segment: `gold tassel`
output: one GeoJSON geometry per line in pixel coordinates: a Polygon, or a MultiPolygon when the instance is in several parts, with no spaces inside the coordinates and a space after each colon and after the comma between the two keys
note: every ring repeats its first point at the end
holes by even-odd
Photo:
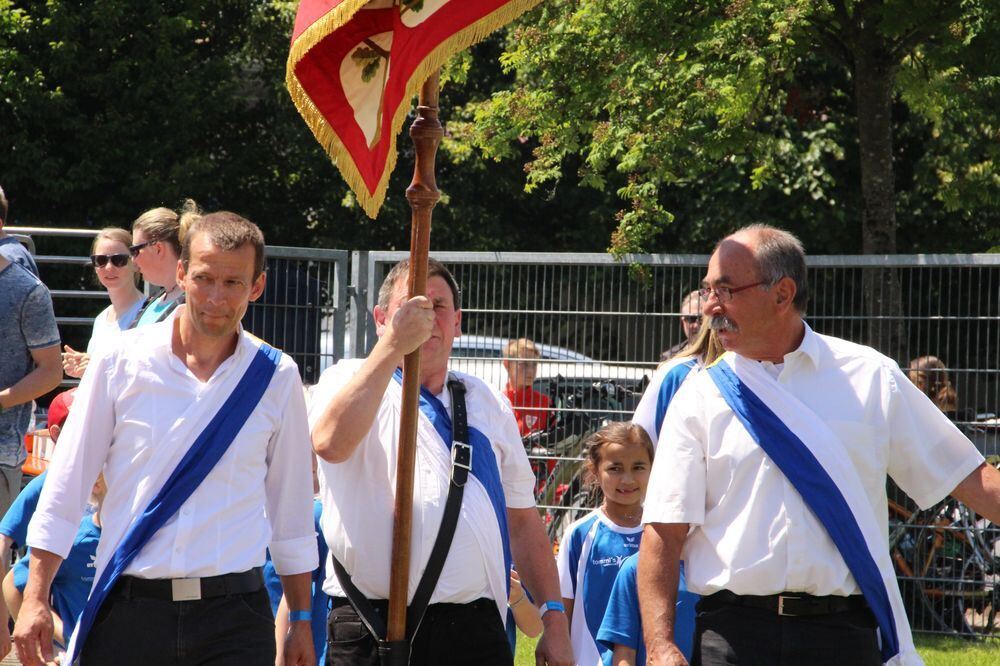
{"type": "MultiPolygon", "coordinates": [[[[349,186],[354,192],[362,208],[370,218],[375,219],[384,202],[389,180],[397,161],[396,140],[411,106],[400,103],[392,120],[387,161],[374,192],[370,193],[348,150],[302,86],[295,73],[295,68],[307,52],[332,32],[346,24],[367,0],[346,0],[341,5],[318,20],[299,36],[292,45],[286,69],[286,86],[297,109],[322,147],[327,152],[349,186]]],[[[498,28],[512,21],[541,2],[541,0],[512,0],[490,14],[485,16],[454,34],[429,53],[417,67],[405,85],[403,100],[412,100],[432,73],[438,69],[453,55],[477,43],[498,28]]]]}

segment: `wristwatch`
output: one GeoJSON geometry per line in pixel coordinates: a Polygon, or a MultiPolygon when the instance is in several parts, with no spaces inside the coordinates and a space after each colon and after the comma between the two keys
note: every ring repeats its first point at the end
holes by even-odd
{"type": "Polygon", "coordinates": [[[540,605],[539,608],[540,616],[550,611],[556,611],[565,613],[565,605],[560,601],[549,600],[540,605]]]}

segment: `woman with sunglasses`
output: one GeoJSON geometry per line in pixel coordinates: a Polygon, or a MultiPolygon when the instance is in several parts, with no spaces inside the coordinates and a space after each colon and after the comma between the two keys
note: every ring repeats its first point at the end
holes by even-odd
{"type": "Polygon", "coordinates": [[[137,271],[131,260],[129,249],[133,239],[126,229],[110,227],[99,231],[92,246],[90,259],[98,280],[108,292],[111,304],[96,317],[86,353],[74,350],[68,345],[64,345],[63,364],[65,373],[72,377],[81,377],[89,361],[90,356],[106,348],[111,340],[122,330],[129,328],[138,315],[143,303],[143,294],[137,287],[137,271]]]}
{"type": "Polygon", "coordinates": [[[181,247],[179,237],[182,216],[198,215],[198,208],[193,200],[187,199],[180,214],[163,206],[144,212],[132,225],[133,244],[129,249],[136,265],[147,283],[164,290],[148,300],[132,328],[166,320],[175,313],[176,307],[184,302],[184,293],[176,281],[177,269],[181,247]]]}

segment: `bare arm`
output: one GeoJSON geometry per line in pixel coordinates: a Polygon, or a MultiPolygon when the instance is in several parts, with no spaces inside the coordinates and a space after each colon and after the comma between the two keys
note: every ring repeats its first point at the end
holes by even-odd
{"type": "Polygon", "coordinates": [[[612,666],[636,666],[637,650],[620,644],[615,644],[613,650],[611,662],[612,666]]]}
{"type": "Polygon", "coordinates": [[[280,576],[283,591],[282,604],[278,612],[284,611],[283,623],[287,626],[287,632],[282,636],[283,648],[278,652],[282,655],[276,663],[280,666],[316,666],[316,657],[312,637],[310,620],[289,621],[288,611],[311,611],[311,592],[312,576],[311,571],[299,574],[280,576]]]}
{"type": "MultiPolygon", "coordinates": [[[[9,628],[9,623],[8,604],[4,603],[0,605],[0,660],[10,652],[12,643],[9,628]]],[[[0,534],[0,575],[4,582],[3,589],[6,594],[6,583],[8,575],[8,565],[10,558],[13,541],[8,535],[0,534]]]]}
{"type": "MultiPolygon", "coordinates": [[[[388,384],[396,368],[400,366],[405,355],[417,349],[430,338],[434,315],[433,304],[426,297],[420,296],[409,300],[394,313],[392,320],[383,327],[378,341],[359,371],[342,387],[325,408],[312,429],[313,449],[326,462],[337,463],[347,460],[354,452],[371,427],[388,384]]],[[[376,307],[376,320],[381,315],[380,310],[376,307]]]]}
{"type": "Polygon", "coordinates": [[[964,479],[952,492],[953,496],[993,523],[1000,524],[1000,471],[985,462],[964,479]]]}
{"type": "Polygon", "coordinates": [[[23,666],[43,666],[53,659],[53,639],[54,629],[51,608],[49,602],[51,584],[63,559],[56,554],[37,548],[32,548],[30,553],[29,576],[14,634],[14,641],[18,656],[23,666]]]}
{"type": "MultiPolygon", "coordinates": [[[[512,554],[525,587],[531,591],[537,603],[561,598],[558,576],[551,546],[536,507],[508,509],[508,517],[512,554]]],[[[569,625],[567,617],[564,613],[549,611],[542,616],[544,632],[536,648],[536,665],[547,664],[553,666],[570,666],[574,661],[569,636],[569,625]]]]}
{"type": "Polygon", "coordinates": [[[518,629],[528,637],[534,638],[540,635],[543,629],[542,621],[537,607],[529,600],[520,583],[518,573],[511,571],[511,587],[508,602],[518,629]]]}
{"type": "Polygon", "coordinates": [[[687,665],[686,660],[674,641],[674,626],[679,578],[679,566],[681,549],[686,538],[688,529],[688,524],[647,524],[642,538],[638,562],[637,583],[640,603],[641,621],[647,649],[647,662],[651,665],[687,665]]]}
{"type": "Polygon", "coordinates": [[[30,350],[31,355],[36,367],[30,372],[13,385],[0,391],[0,404],[6,409],[25,403],[45,394],[58,386],[62,378],[62,362],[59,345],[30,350]]]}

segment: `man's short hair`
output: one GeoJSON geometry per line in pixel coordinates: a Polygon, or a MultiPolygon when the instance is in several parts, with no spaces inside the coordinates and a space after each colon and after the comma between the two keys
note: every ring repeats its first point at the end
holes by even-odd
{"type": "Polygon", "coordinates": [[[792,279],[796,286],[796,293],[793,300],[793,305],[799,313],[804,314],[808,303],[807,282],[807,274],[804,249],[800,240],[790,232],[765,224],[753,224],[739,230],[735,233],[753,232],[757,239],[755,253],[761,280],[768,285],[774,285],[784,277],[792,279]]]}
{"type": "MultiPolygon", "coordinates": [[[[393,267],[386,276],[379,290],[378,297],[378,306],[384,310],[388,307],[398,281],[408,275],[409,267],[409,258],[402,260],[393,267]]],[[[452,273],[439,261],[433,258],[428,258],[428,265],[427,278],[440,277],[447,283],[453,297],[454,306],[456,310],[461,310],[461,291],[452,273]]]]}
{"type": "Polygon", "coordinates": [[[8,212],[8,202],[4,192],[2,186],[0,186],[0,226],[6,224],[8,212]]]}
{"type": "Polygon", "coordinates": [[[181,249],[180,258],[186,270],[190,259],[190,249],[193,238],[200,233],[207,234],[210,241],[216,248],[225,251],[237,250],[246,245],[252,245],[254,252],[254,265],[253,280],[257,279],[264,271],[264,238],[260,229],[250,221],[235,213],[227,211],[219,211],[205,215],[192,214],[184,216],[181,221],[180,232],[181,249]]]}
{"type": "Polygon", "coordinates": [[[532,340],[526,338],[510,339],[504,346],[502,351],[504,359],[528,359],[535,360],[541,358],[541,353],[537,346],[532,340]]]}

